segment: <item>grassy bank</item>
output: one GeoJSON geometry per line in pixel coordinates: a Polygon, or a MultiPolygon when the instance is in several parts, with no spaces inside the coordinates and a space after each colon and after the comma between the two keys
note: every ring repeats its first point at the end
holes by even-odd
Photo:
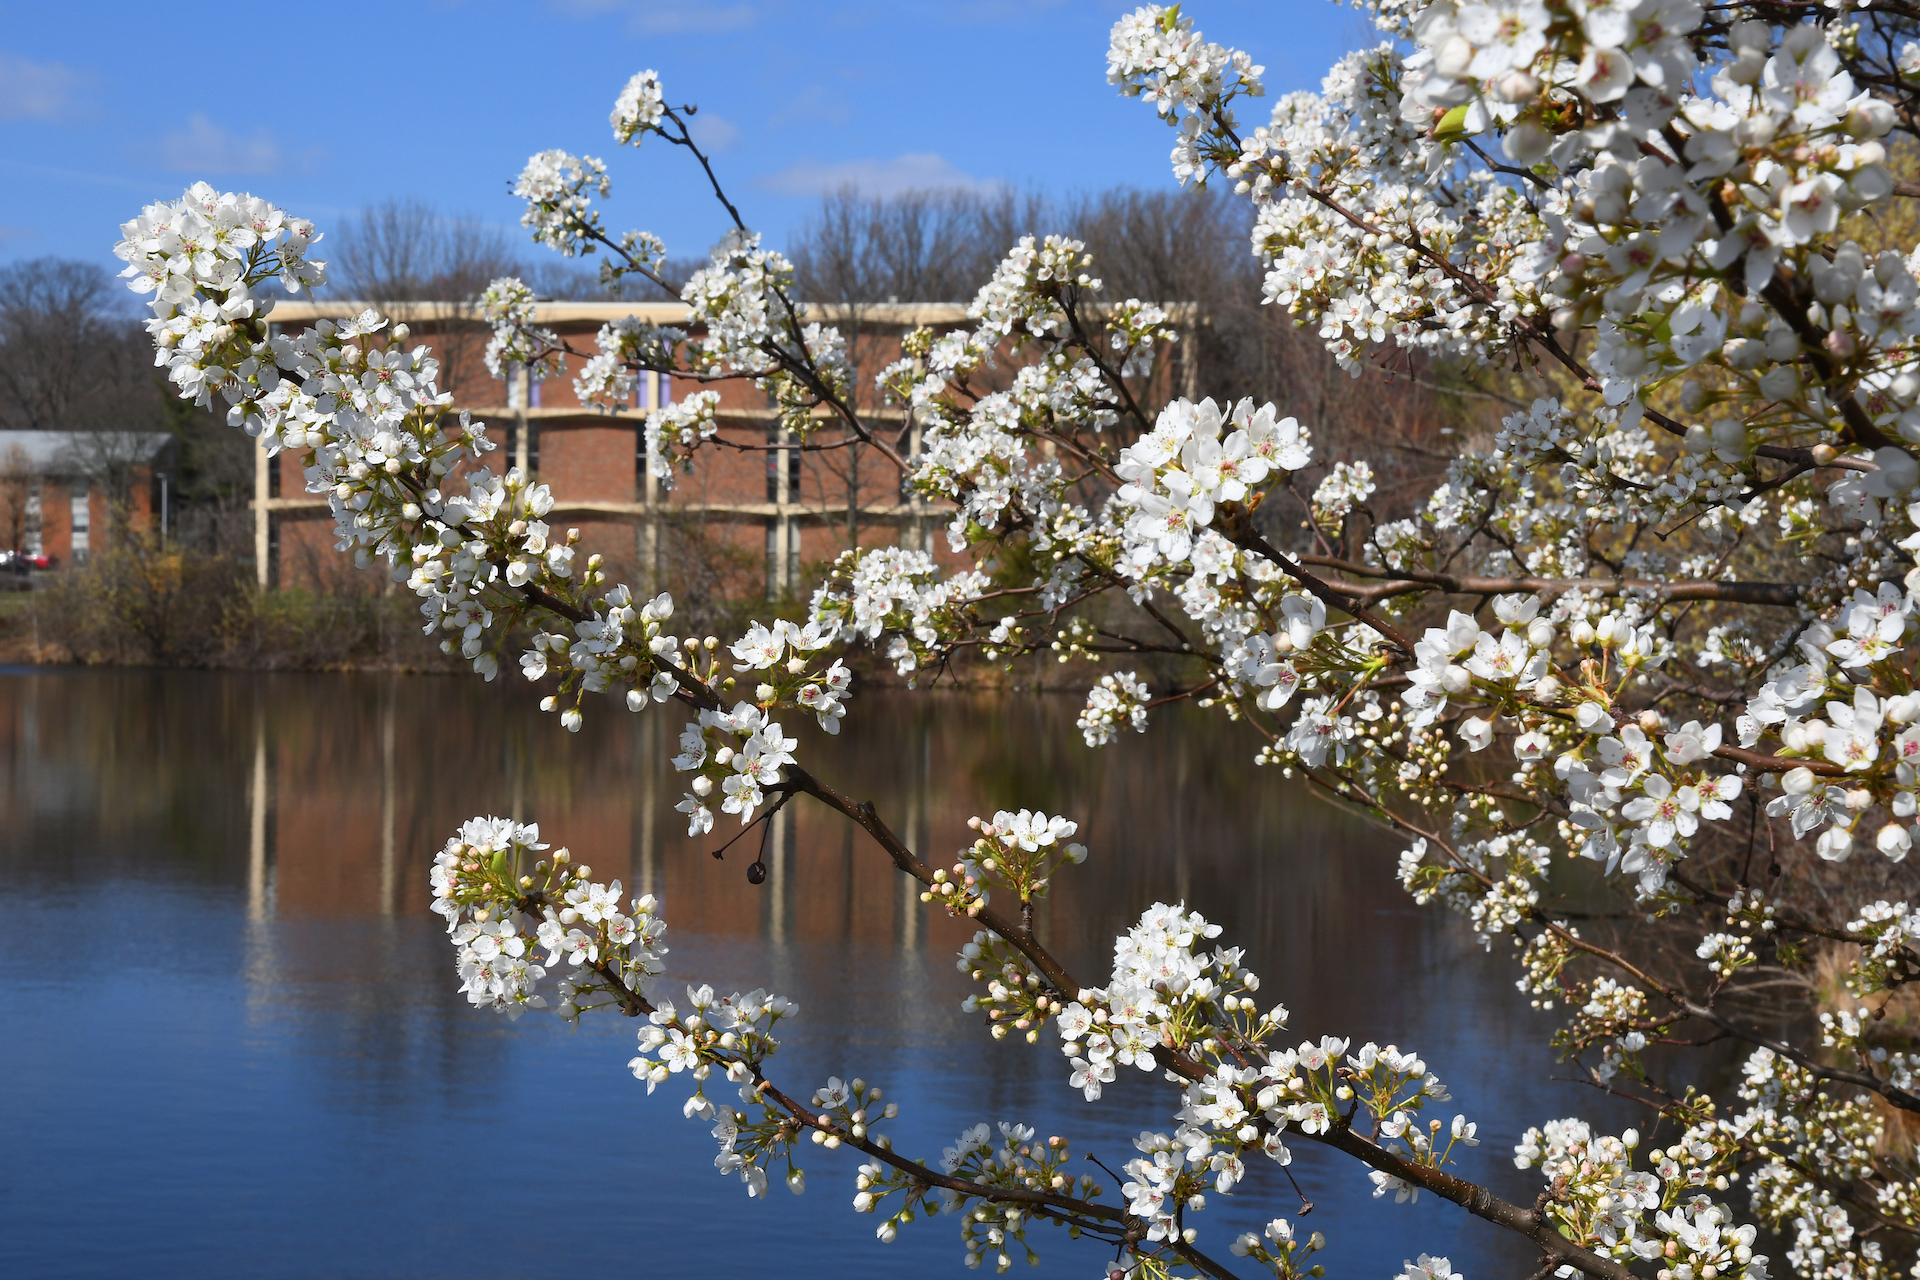
{"type": "Polygon", "coordinates": [[[381,669],[419,670],[454,669],[461,664],[439,652],[437,639],[423,636],[417,603],[408,592],[333,594],[259,589],[246,566],[230,558],[147,546],[126,546],[93,557],[85,566],[43,576],[33,591],[0,596],[0,658],[10,662],[310,670],[381,669]]]}

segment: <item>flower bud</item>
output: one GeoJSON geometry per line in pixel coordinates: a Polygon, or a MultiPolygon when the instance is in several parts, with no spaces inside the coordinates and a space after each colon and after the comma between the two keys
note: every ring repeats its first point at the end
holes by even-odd
{"type": "Polygon", "coordinates": [[[1896,823],[1888,823],[1877,833],[1875,841],[1876,848],[1884,855],[1896,862],[1902,860],[1911,849],[1911,837],[1907,830],[1896,823]]]}
{"type": "Polygon", "coordinates": [[[1759,383],[1762,394],[1770,400],[1777,401],[1788,400],[1797,395],[1801,388],[1800,373],[1791,365],[1783,364],[1772,369],[1762,376],[1759,383]]]}
{"type": "Polygon", "coordinates": [[[1868,139],[1880,138],[1890,131],[1896,119],[1893,107],[1885,101],[1862,95],[1862,100],[1851,108],[1844,119],[1843,126],[1846,132],[1857,138],[1868,139]]]}
{"type": "Polygon", "coordinates": [[[1546,158],[1553,145],[1553,135],[1543,128],[1531,122],[1523,122],[1509,130],[1504,141],[1504,152],[1518,165],[1530,167],[1546,158]]]}
{"type": "Polygon", "coordinates": [[[1716,454],[1724,461],[1737,461],[1749,455],[1752,450],[1745,424],[1734,418],[1722,418],[1712,423],[1711,432],[1716,454]]]}
{"type": "Polygon", "coordinates": [[[1512,104],[1522,103],[1536,96],[1540,90],[1540,81],[1533,75],[1523,70],[1512,70],[1499,78],[1494,84],[1494,93],[1501,101],[1512,104]]]}
{"type": "Polygon", "coordinates": [[[1832,827],[1820,834],[1816,844],[1816,852],[1822,859],[1833,862],[1847,861],[1853,851],[1854,838],[1851,832],[1841,827],[1832,827]]]}
{"type": "Polygon", "coordinates": [[[1596,630],[1590,622],[1583,618],[1575,621],[1569,631],[1569,637],[1576,646],[1585,647],[1593,643],[1596,637],[1596,630]]]}
{"type": "Polygon", "coordinates": [[[1448,79],[1456,79],[1464,77],[1475,55],[1474,46],[1460,35],[1455,34],[1448,37],[1436,51],[1433,65],[1436,73],[1448,79]]]}
{"type": "Polygon", "coordinates": [[[1788,771],[1780,779],[1783,790],[1790,795],[1800,796],[1808,794],[1815,786],[1816,778],[1811,770],[1803,766],[1788,771]]]}
{"type": "Polygon", "coordinates": [[[1577,725],[1585,732],[1592,733],[1610,731],[1613,727],[1613,718],[1608,709],[1596,702],[1584,702],[1576,708],[1575,716],[1577,725]]]}

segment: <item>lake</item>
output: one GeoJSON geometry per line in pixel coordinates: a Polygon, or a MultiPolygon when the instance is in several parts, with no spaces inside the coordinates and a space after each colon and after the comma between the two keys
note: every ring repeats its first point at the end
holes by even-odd
{"type": "MultiPolygon", "coordinates": [[[[886,1245],[850,1206],[858,1156],[803,1146],[808,1191],[758,1201],[715,1172],[708,1124],[681,1118],[682,1076],[649,1096],[628,1071],[635,1025],[602,1013],[574,1032],[541,1013],[513,1023],[466,1006],[426,878],[434,854],[463,817],[496,812],[539,822],[545,838],[663,902],[670,981],[777,990],[801,1005],[770,1074],[795,1094],[856,1073],[884,1086],[903,1114],[889,1129],[903,1154],[931,1158],[975,1121],[1021,1120],[1119,1168],[1142,1128],[1169,1129],[1177,1095],[1154,1075],[1129,1072],[1094,1105],[1072,1090],[1051,1029],[1038,1047],[987,1037],[952,958],[972,931],[919,903],[914,886],[841,817],[801,800],[780,817],[763,886],[747,882],[756,837],[715,862],[717,839],[687,840],[670,761],[683,714],[602,709],[572,736],[519,685],[458,678],[13,669],[0,676],[0,846],[9,924],[0,937],[0,1275],[465,1276],[641,1268],[655,1276],[703,1276],[719,1265],[755,1273],[848,1277],[965,1274],[957,1220],[922,1218],[886,1245]]],[[[1527,1009],[1504,945],[1485,955],[1461,922],[1412,906],[1392,876],[1401,845],[1252,763],[1254,738],[1216,713],[1164,708],[1146,735],[1088,751],[1064,697],[856,692],[841,738],[807,731],[798,758],[825,781],[874,803],[914,847],[946,860],[967,840],[967,816],[1026,806],[1077,819],[1091,858],[1059,876],[1037,927],[1083,981],[1105,981],[1113,937],[1154,900],[1184,900],[1224,926],[1303,1038],[1330,1032],[1417,1048],[1481,1129],[1461,1171],[1531,1203],[1537,1179],[1512,1168],[1511,1145],[1525,1127],[1592,1106],[1591,1090],[1553,1081],[1550,1016],[1527,1009]]],[[[1531,1253],[1446,1203],[1377,1201],[1361,1167],[1299,1142],[1294,1170],[1316,1207],[1299,1225],[1327,1233],[1329,1274],[1384,1277],[1421,1251],[1448,1254],[1470,1279],[1531,1271],[1531,1253]]],[[[1188,1221],[1219,1258],[1237,1233],[1300,1207],[1276,1167],[1258,1160],[1247,1183],[1188,1221]]],[[[1028,1233],[1047,1277],[1098,1275],[1103,1247],[1044,1226],[1028,1233]]]]}

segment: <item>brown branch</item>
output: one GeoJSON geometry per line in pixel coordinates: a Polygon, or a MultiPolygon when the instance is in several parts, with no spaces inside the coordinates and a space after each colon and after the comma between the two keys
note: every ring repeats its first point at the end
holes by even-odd
{"type": "Polygon", "coordinates": [[[1277,564],[1309,592],[1332,608],[1345,612],[1374,629],[1410,661],[1414,653],[1414,643],[1396,628],[1365,608],[1361,595],[1317,577],[1288,555],[1271,546],[1253,525],[1250,512],[1239,504],[1221,504],[1219,526],[1223,534],[1240,547],[1256,552],[1277,564]]]}
{"type": "MultiPolygon", "coordinates": [[[[1671,601],[1701,600],[1785,607],[1797,606],[1802,588],[1795,583],[1753,583],[1694,580],[1669,581],[1620,577],[1553,579],[1524,576],[1499,577],[1449,574],[1417,569],[1386,569],[1336,557],[1301,555],[1301,563],[1336,569],[1358,577],[1390,579],[1384,586],[1398,589],[1390,594],[1405,594],[1416,588],[1437,589],[1451,594],[1480,595],[1533,592],[1550,598],[1574,590],[1612,596],[1635,592],[1654,594],[1671,601]]],[[[1353,588],[1354,593],[1369,591],[1386,594],[1381,587],[1353,588]]]]}

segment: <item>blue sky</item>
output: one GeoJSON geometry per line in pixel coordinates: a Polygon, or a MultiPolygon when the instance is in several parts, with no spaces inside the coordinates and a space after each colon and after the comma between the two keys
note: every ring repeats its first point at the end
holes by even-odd
{"type": "MultiPolygon", "coordinates": [[[[850,182],[870,191],[994,182],[1058,192],[1167,184],[1171,132],[1137,101],[1121,101],[1103,77],[1106,34],[1123,0],[822,0],[811,4],[769,0],[353,0],[173,22],[149,4],[3,0],[0,27],[0,261],[49,254],[107,262],[120,223],[151,199],[176,196],[194,178],[255,193],[323,225],[386,197],[413,197],[517,232],[518,209],[506,188],[531,152],[553,146],[606,158],[615,183],[608,225],[655,230],[676,257],[702,253],[723,225],[690,157],[655,142],[638,151],[614,147],[606,119],[615,95],[636,69],[657,68],[673,103],[693,102],[724,179],[749,222],[776,242],[812,208],[822,190],[850,182]]],[[[1371,38],[1359,13],[1321,0],[1204,0],[1186,7],[1210,39],[1247,48],[1267,67],[1270,92],[1312,87],[1342,50],[1371,38]]]]}

